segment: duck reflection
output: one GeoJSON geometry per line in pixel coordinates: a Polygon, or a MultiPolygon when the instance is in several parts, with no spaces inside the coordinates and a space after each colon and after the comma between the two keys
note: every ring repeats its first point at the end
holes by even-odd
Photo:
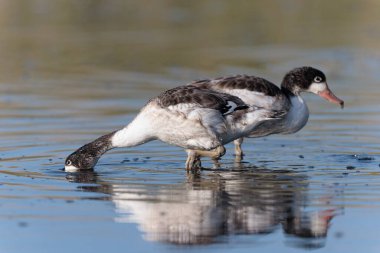
{"type": "Polygon", "coordinates": [[[291,244],[293,238],[303,238],[296,246],[307,247],[323,247],[331,219],[338,213],[338,207],[330,207],[334,197],[334,191],[330,189],[326,194],[319,193],[310,200],[307,177],[287,170],[248,169],[244,171],[217,171],[199,174],[189,174],[184,183],[173,185],[158,186],[150,185],[133,185],[101,182],[94,172],[69,174],[68,179],[75,182],[97,182],[96,186],[81,186],[84,191],[96,191],[109,194],[115,206],[117,215],[116,221],[123,223],[136,223],[144,234],[146,240],[165,242],[177,244],[205,244],[217,242],[227,235],[249,235],[268,234],[282,228],[285,234],[290,235],[287,239],[291,244]]]}

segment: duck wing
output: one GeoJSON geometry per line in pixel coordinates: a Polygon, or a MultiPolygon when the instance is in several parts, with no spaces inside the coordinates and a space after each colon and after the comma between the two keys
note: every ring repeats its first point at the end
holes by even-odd
{"type": "Polygon", "coordinates": [[[254,76],[244,75],[234,75],[236,76],[221,77],[213,79],[209,79],[197,80],[189,84],[190,85],[208,89],[218,89],[225,90],[238,89],[243,90],[260,93],[267,96],[274,96],[281,95],[282,93],[281,89],[277,86],[271,82],[263,78],[258,77],[254,76]]]}
{"type": "Polygon", "coordinates": [[[185,86],[181,86],[168,90],[164,92],[156,98],[157,103],[163,108],[167,108],[171,110],[180,110],[178,111],[197,109],[201,108],[208,109],[213,109],[219,111],[223,115],[227,115],[239,110],[247,109],[248,105],[246,104],[239,98],[230,94],[218,92],[218,91],[203,88],[192,85],[187,85],[185,86]]]}
{"type": "Polygon", "coordinates": [[[254,76],[244,75],[234,75],[236,76],[223,77],[212,79],[207,79],[195,81],[189,84],[191,86],[195,86],[200,88],[213,90],[235,96],[239,98],[245,103],[250,106],[264,109],[272,112],[274,118],[284,116],[289,111],[291,104],[289,98],[283,93],[279,87],[266,79],[254,76]]]}

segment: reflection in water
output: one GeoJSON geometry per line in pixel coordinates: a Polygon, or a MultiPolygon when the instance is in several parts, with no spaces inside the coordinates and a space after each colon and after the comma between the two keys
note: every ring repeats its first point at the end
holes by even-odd
{"type": "Polygon", "coordinates": [[[137,223],[140,229],[145,235],[146,240],[180,244],[207,244],[216,242],[226,235],[248,235],[269,234],[282,227],[284,233],[288,235],[286,243],[300,247],[323,247],[331,219],[337,214],[339,209],[330,205],[334,197],[331,192],[313,197],[312,204],[308,184],[307,177],[285,170],[278,171],[263,169],[248,169],[244,171],[216,171],[207,175],[189,174],[186,181],[181,184],[167,186],[133,185],[127,185],[119,183],[112,184],[99,181],[95,172],[88,172],[69,174],[68,180],[76,182],[97,182],[97,186],[81,186],[82,190],[99,192],[110,194],[118,215],[115,221],[123,223],[137,223]]]}

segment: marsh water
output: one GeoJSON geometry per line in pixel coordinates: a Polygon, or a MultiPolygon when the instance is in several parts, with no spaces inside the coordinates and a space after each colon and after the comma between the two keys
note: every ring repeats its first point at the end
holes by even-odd
{"type": "Polygon", "coordinates": [[[379,3],[375,1],[130,1],[12,1],[0,1],[0,252],[212,252],[302,252],[312,249],[316,252],[379,252],[380,200],[380,102],[379,3]],[[205,169],[197,173],[187,173],[184,168],[186,156],[182,149],[156,141],[135,148],[115,150],[105,155],[93,171],[78,173],[64,173],[64,158],[77,148],[101,135],[123,127],[135,116],[148,99],[169,88],[202,78],[245,73],[264,77],[278,84],[289,69],[309,64],[326,72],[330,88],[347,103],[344,111],[314,95],[304,95],[311,113],[308,125],[297,134],[246,140],[243,145],[246,155],[242,162],[235,161],[232,145],[228,145],[219,170],[209,161],[202,162],[205,169]]]}

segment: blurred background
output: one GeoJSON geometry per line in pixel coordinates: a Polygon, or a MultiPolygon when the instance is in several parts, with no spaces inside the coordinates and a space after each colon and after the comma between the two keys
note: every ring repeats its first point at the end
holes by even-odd
{"type": "Polygon", "coordinates": [[[380,163],[380,51],[380,2],[376,0],[326,0],[310,1],[296,0],[236,1],[220,0],[186,1],[178,0],[0,0],[0,222],[0,252],[65,252],[70,251],[95,252],[135,248],[142,251],[210,251],[249,252],[255,247],[264,252],[317,249],[321,252],[379,252],[377,229],[379,225],[380,163]],[[198,79],[237,74],[259,75],[279,85],[286,71],[306,64],[324,70],[333,93],[345,100],[346,107],[343,111],[317,97],[305,94],[311,113],[308,125],[296,135],[246,140],[244,146],[247,156],[242,164],[236,164],[230,147],[223,160],[221,171],[203,171],[198,175],[187,175],[183,168],[185,157],[183,150],[158,142],[153,142],[133,149],[112,151],[102,159],[94,172],[77,175],[62,172],[64,158],[81,145],[97,137],[126,125],[147,101],[164,90],[198,79]]]}
{"type": "MultiPolygon", "coordinates": [[[[52,77],[67,74],[93,74],[99,71],[142,72],[167,74],[174,68],[220,73],[230,65],[264,69],[277,62],[298,52],[311,54],[320,49],[330,49],[330,58],[326,57],[325,64],[338,59],[348,49],[364,50],[374,56],[378,47],[379,35],[379,2],[374,0],[356,1],[312,1],[292,0],[246,1],[242,0],[232,1],[214,0],[200,1],[180,1],[160,0],[156,1],[88,0],[77,1],[71,0],[15,0],[11,1],[4,0],[0,2],[1,49],[1,80],[7,81],[12,80],[16,81],[52,77]]],[[[356,60],[353,56],[344,60],[356,60]]]]}

